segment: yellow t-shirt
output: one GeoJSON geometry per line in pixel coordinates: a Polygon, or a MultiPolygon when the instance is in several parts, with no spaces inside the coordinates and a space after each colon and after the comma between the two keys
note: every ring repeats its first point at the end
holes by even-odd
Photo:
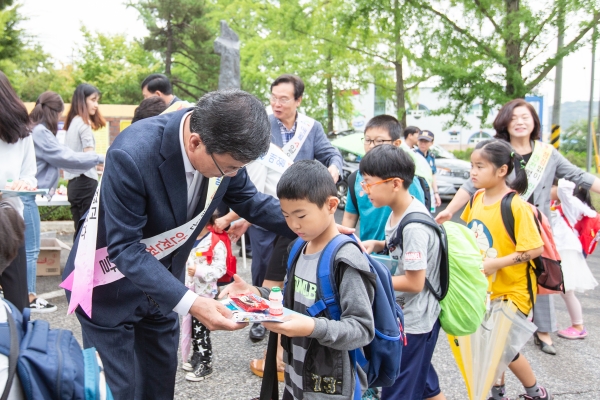
{"type": "MultiPolygon", "coordinates": [[[[511,205],[515,221],[515,230],[516,246],[512,241],[503,224],[501,213],[501,200],[491,205],[483,205],[484,193],[477,193],[472,206],[467,205],[461,217],[474,232],[483,258],[497,258],[506,256],[515,252],[532,250],[543,246],[543,242],[534,220],[534,216],[532,210],[528,204],[518,196],[514,196],[511,205]]],[[[488,278],[490,285],[488,289],[491,293],[491,299],[502,297],[512,300],[521,312],[528,314],[531,308],[530,296],[527,287],[527,275],[528,263],[522,263],[502,268],[488,278]]],[[[534,296],[537,292],[536,276],[530,271],[531,279],[534,296]]]]}

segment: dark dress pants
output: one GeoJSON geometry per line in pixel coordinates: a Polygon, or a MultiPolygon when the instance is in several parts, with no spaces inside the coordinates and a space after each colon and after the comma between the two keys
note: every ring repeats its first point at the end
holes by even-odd
{"type": "Polygon", "coordinates": [[[29,307],[29,300],[27,284],[27,263],[25,245],[23,244],[19,249],[17,257],[13,260],[0,276],[0,284],[4,293],[4,298],[9,301],[22,312],[24,308],[29,307]]]}
{"type": "Polygon", "coordinates": [[[113,327],[99,326],[78,312],[76,314],[81,324],[84,348],[95,347],[99,353],[103,362],[108,384],[116,400],[153,400],[173,399],[174,395],[179,336],[179,319],[175,312],[169,311],[167,316],[163,316],[156,305],[148,299],[142,302],[130,317],[113,327]]]}
{"type": "Polygon", "coordinates": [[[252,256],[251,272],[252,276],[252,285],[257,286],[262,286],[264,280],[268,264],[272,254],[275,240],[277,235],[258,226],[252,225],[247,232],[250,237],[252,256]]]}

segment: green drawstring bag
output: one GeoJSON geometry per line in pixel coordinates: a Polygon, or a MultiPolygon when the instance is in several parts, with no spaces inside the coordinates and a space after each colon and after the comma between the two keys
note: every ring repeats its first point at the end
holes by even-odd
{"type": "Polygon", "coordinates": [[[442,327],[446,333],[455,336],[466,336],[475,332],[483,320],[486,309],[486,302],[488,282],[483,272],[483,264],[482,257],[473,232],[465,226],[450,221],[446,222],[441,226],[437,224],[431,215],[419,212],[414,212],[403,217],[395,236],[387,246],[394,246],[402,249],[403,240],[402,233],[405,226],[411,223],[421,223],[432,227],[438,235],[441,245],[440,283],[438,291],[426,278],[426,286],[440,303],[441,309],[439,318],[442,327]]]}

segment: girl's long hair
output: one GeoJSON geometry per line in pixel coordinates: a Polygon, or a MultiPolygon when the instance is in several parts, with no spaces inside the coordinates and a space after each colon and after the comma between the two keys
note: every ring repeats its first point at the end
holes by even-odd
{"type": "Polygon", "coordinates": [[[57,93],[50,91],[46,91],[39,96],[34,107],[29,116],[33,125],[42,124],[55,135],[56,135],[58,128],[58,123],[60,116],[64,110],[64,104],[62,98],[57,93]]]}
{"type": "Polygon", "coordinates": [[[527,176],[525,170],[525,164],[521,155],[517,154],[510,144],[506,141],[499,139],[490,139],[479,142],[474,149],[480,150],[482,157],[493,164],[497,169],[506,164],[508,169],[505,178],[506,180],[513,170],[515,171],[515,179],[507,183],[510,188],[521,194],[527,190],[528,184],[527,176]]]}
{"type": "Polygon", "coordinates": [[[19,98],[14,90],[5,74],[0,70],[0,140],[9,144],[13,144],[30,135],[30,120],[25,106],[19,98]]]}
{"type": "Polygon", "coordinates": [[[89,124],[94,131],[105,126],[106,122],[98,109],[94,115],[89,115],[86,100],[90,95],[97,94],[100,98],[101,92],[95,87],[87,83],[83,83],[78,85],[72,97],[71,106],[66,119],[65,126],[65,130],[67,130],[75,117],[80,116],[86,124],[89,124]]]}

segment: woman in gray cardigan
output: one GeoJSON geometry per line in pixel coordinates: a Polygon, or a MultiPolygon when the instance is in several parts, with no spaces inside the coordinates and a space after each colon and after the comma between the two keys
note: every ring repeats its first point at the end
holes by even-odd
{"type": "MultiPolygon", "coordinates": [[[[535,148],[545,145],[539,141],[541,126],[538,115],[533,107],[523,99],[515,99],[504,105],[499,112],[493,124],[496,134],[496,138],[508,141],[515,150],[528,163],[535,148]]],[[[594,176],[573,165],[560,154],[556,149],[552,148],[549,159],[544,168],[539,181],[529,182],[537,185],[526,200],[535,206],[550,219],[550,192],[554,178],[562,178],[571,181],[585,189],[600,193],[600,180],[594,176]]],[[[549,333],[557,330],[554,308],[554,297],[550,295],[538,295],[534,310],[534,321],[539,329],[534,339],[543,352],[554,355],[556,351],[549,333]]],[[[437,223],[441,223],[448,220],[467,203],[476,190],[472,183],[469,179],[460,189],[444,211],[440,212],[436,218],[437,223]]]]}

